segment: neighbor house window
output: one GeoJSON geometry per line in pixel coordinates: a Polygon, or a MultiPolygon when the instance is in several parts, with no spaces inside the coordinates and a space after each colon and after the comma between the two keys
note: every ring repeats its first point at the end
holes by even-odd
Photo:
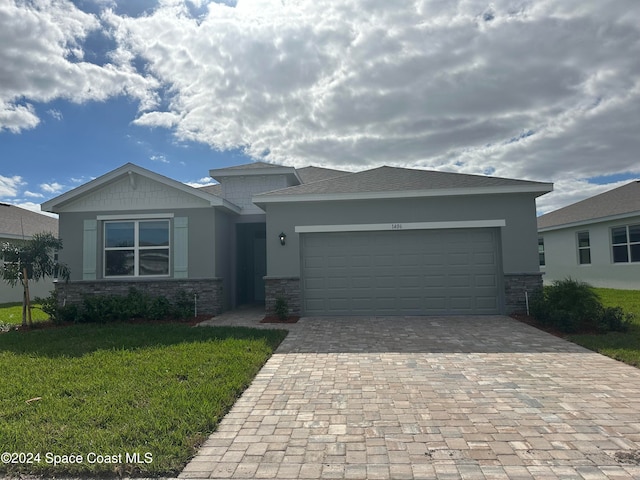
{"type": "Polygon", "coordinates": [[[614,263],[640,262],[640,225],[630,225],[628,226],[616,227],[611,229],[612,256],[614,263]]]}
{"type": "Polygon", "coordinates": [[[169,220],[133,220],[131,221],[109,221],[104,223],[104,277],[149,276],[169,276],[169,220]]]}
{"type": "Polygon", "coordinates": [[[543,237],[538,237],[538,244],[539,264],[540,266],[544,266],[546,265],[545,260],[544,239],[543,237]]]}
{"type": "Polygon", "coordinates": [[[579,264],[591,264],[590,241],[589,234],[590,233],[587,231],[577,233],[578,251],[578,256],[579,264]]]}

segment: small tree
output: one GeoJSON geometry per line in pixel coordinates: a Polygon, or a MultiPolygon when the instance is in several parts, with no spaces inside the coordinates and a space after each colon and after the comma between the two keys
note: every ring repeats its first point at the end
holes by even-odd
{"type": "Polygon", "coordinates": [[[29,287],[29,279],[37,281],[45,277],[58,277],[69,280],[70,272],[67,266],[58,262],[55,256],[55,252],[62,249],[62,240],[56,238],[52,233],[37,233],[29,240],[10,242],[3,242],[0,248],[0,259],[5,261],[0,266],[0,278],[13,287],[20,281],[23,287],[22,326],[31,325],[31,319],[29,287]]]}

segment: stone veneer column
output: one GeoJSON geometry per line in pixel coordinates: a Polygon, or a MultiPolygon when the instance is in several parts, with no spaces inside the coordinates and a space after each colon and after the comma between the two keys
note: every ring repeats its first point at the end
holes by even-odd
{"type": "Polygon", "coordinates": [[[542,277],[542,273],[537,272],[535,273],[504,274],[505,300],[506,314],[519,313],[526,313],[526,299],[525,292],[527,292],[530,301],[533,293],[542,288],[543,284],[542,277]]]}
{"type": "Polygon", "coordinates": [[[290,315],[301,315],[300,277],[264,277],[265,285],[265,309],[268,315],[274,315],[276,299],[280,297],[284,299],[288,304],[290,315]]]}
{"type": "Polygon", "coordinates": [[[60,304],[81,304],[85,295],[115,295],[126,296],[132,287],[146,294],[156,297],[161,296],[173,301],[179,291],[185,291],[190,298],[197,293],[197,302],[198,314],[216,315],[222,312],[224,303],[222,279],[218,278],[193,280],[183,279],[148,280],[133,281],[113,280],[58,282],[55,286],[60,304]]]}

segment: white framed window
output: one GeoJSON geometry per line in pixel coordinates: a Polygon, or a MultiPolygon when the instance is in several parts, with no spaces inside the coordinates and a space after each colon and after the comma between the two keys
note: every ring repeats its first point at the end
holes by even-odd
{"type": "Polygon", "coordinates": [[[578,263],[581,265],[586,265],[591,264],[591,260],[590,241],[589,231],[577,232],[578,263]]]}
{"type": "Polygon", "coordinates": [[[616,227],[612,227],[611,232],[612,258],[613,263],[621,263],[640,262],[640,224],[616,227]]]}
{"type": "Polygon", "coordinates": [[[154,219],[150,220],[117,220],[104,222],[104,277],[132,277],[155,276],[169,276],[170,264],[170,221],[165,219],[154,219]]]}
{"type": "Polygon", "coordinates": [[[544,238],[542,237],[538,237],[538,245],[539,265],[541,266],[545,266],[546,264],[545,255],[544,238]]]}

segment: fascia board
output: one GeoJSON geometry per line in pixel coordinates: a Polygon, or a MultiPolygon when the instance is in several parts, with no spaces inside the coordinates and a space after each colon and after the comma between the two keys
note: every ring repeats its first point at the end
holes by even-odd
{"type": "Polygon", "coordinates": [[[464,188],[438,189],[406,191],[372,192],[317,194],[299,194],[269,195],[259,194],[252,197],[253,203],[258,204],[296,202],[360,200],[393,199],[428,197],[504,194],[517,193],[536,193],[540,195],[553,191],[553,184],[544,183],[537,185],[464,188]]]}
{"type": "Polygon", "coordinates": [[[594,224],[607,222],[611,221],[622,220],[635,217],[640,217],[640,212],[638,211],[627,213],[596,218],[575,222],[539,228],[538,231],[540,233],[577,227],[586,226],[594,224]]]}

